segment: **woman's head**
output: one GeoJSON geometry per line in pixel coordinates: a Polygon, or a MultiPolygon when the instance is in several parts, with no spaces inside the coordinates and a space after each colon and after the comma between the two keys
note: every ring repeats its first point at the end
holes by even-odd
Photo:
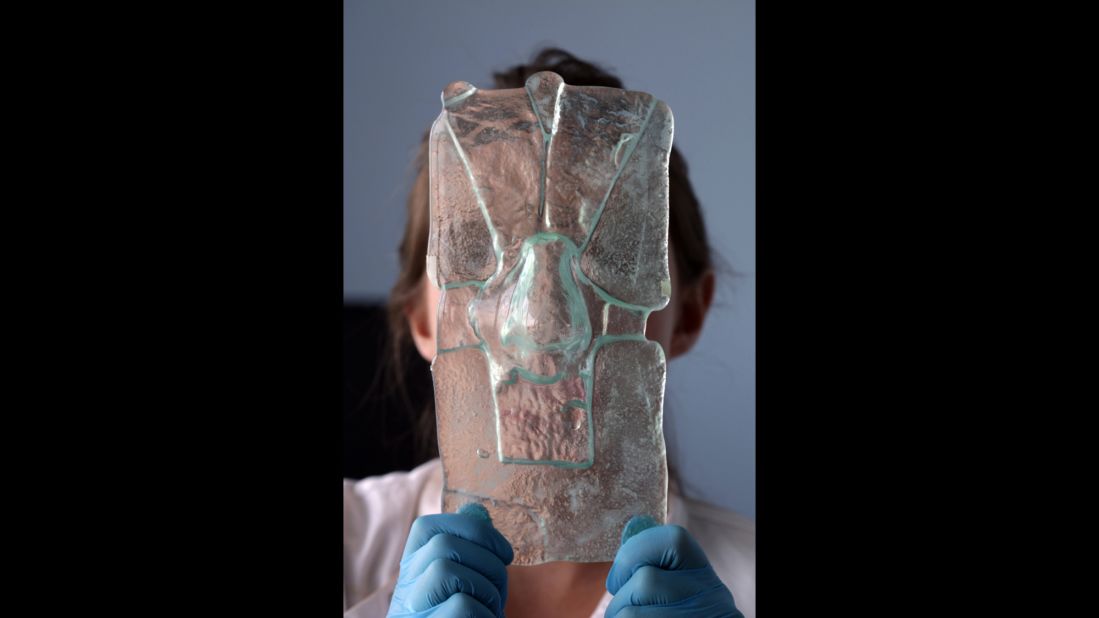
{"type": "MultiPolygon", "coordinates": [[[[700,332],[713,295],[714,279],[709,245],[698,202],[689,182],[686,161],[674,146],[669,159],[669,267],[673,288],[667,309],[651,314],[646,327],[646,336],[662,345],[668,359],[684,354],[692,347],[700,332]]],[[[424,359],[430,360],[435,354],[436,318],[440,291],[426,279],[425,268],[429,227],[427,136],[425,132],[416,161],[416,177],[407,203],[408,217],[399,250],[400,273],[389,299],[389,323],[392,336],[393,367],[401,367],[400,357],[410,340],[424,359]]],[[[620,80],[596,65],[583,61],[560,49],[547,49],[537,53],[530,63],[516,66],[494,74],[495,88],[522,88],[528,77],[541,71],[551,71],[561,76],[568,85],[624,88],[620,80]]]]}

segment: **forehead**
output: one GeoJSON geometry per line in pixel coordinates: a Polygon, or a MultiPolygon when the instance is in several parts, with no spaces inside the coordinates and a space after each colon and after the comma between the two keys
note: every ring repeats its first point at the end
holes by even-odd
{"type": "Polygon", "coordinates": [[[661,305],[668,292],[667,238],[668,180],[667,165],[674,123],[668,106],[646,93],[609,88],[568,86],[556,74],[545,72],[532,76],[523,89],[481,90],[465,82],[454,82],[443,91],[444,108],[431,129],[429,147],[431,231],[428,250],[428,274],[439,286],[449,281],[484,280],[504,262],[515,260],[523,242],[539,234],[551,234],[571,242],[579,252],[581,267],[602,290],[640,305],[661,305]]]}

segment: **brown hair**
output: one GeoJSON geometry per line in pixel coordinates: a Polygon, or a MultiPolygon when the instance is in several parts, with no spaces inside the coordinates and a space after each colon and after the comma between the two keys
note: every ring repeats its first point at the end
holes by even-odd
{"type": "MultiPolygon", "coordinates": [[[[391,291],[387,305],[389,331],[390,382],[403,393],[403,369],[406,355],[413,352],[405,310],[418,297],[425,268],[429,228],[427,145],[428,132],[424,132],[414,164],[416,175],[408,198],[406,226],[398,251],[399,255],[400,273],[391,291]]],[[[674,247],[674,257],[681,287],[693,285],[714,265],[699,204],[689,180],[687,162],[674,145],[669,160],[669,241],[674,247]]],[[[528,64],[521,64],[493,73],[495,88],[521,88],[529,76],[541,71],[551,71],[560,74],[566,84],[581,86],[598,86],[623,88],[622,81],[598,65],[580,59],[559,48],[546,48],[536,53],[528,64]]],[[[416,423],[416,461],[424,461],[437,455],[433,399],[429,400],[416,423]]]]}

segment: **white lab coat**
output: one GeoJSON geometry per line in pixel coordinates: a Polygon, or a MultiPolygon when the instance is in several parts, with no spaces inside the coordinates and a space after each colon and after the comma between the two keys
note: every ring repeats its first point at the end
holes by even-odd
{"type": "MultiPolygon", "coordinates": [[[[442,489],[442,470],[440,460],[434,459],[408,472],[397,472],[356,481],[344,480],[344,598],[345,618],[384,618],[399,574],[399,564],[407,535],[417,516],[440,513],[442,489]]],[[[739,610],[748,618],[755,618],[755,523],[740,515],[702,502],[684,498],[670,486],[669,497],[669,523],[681,525],[688,530],[704,550],[718,576],[730,589],[739,610]]],[[[593,609],[592,618],[601,618],[612,596],[606,592],[600,603],[593,609]]]]}

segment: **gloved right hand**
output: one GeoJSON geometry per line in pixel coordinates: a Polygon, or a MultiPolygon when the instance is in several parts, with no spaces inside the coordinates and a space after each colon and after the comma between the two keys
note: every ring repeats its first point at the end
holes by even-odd
{"type": "Polygon", "coordinates": [[[493,527],[486,509],[479,504],[469,503],[460,508],[458,513],[421,516],[413,523],[402,557],[399,576],[387,617],[478,618],[502,618],[507,592],[506,566],[513,560],[513,550],[507,540],[493,527]]]}

